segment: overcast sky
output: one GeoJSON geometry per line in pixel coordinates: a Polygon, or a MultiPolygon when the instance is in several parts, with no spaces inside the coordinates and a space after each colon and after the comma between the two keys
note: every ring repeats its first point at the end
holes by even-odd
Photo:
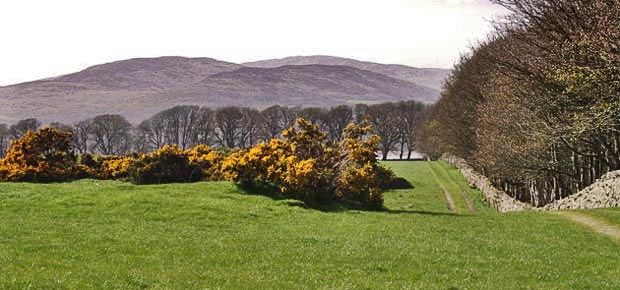
{"type": "Polygon", "coordinates": [[[420,67],[435,67],[450,68],[462,52],[478,39],[482,39],[490,29],[489,20],[505,11],[484,0],[218,0],[106,0],[96,1],[74,0],[17,0],[3,2],[0,8],[0,86],[74,72],[92,65],[135,57],[151,57],[169,55],[197,57],[209,57],[232,62],[240,62],[299,55],[331,55],[387,63],[397,63],[420,67]]]}

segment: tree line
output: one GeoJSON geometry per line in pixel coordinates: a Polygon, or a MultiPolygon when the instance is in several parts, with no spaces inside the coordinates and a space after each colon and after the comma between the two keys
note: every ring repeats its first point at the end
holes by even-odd
{"type": "MultiPolygon", "coordinates": [[[[352,122],[360,122],[367,117],[373,127],[373,133],[381,137],[379,147],[384,160],[390,150],[399,150],[401,159],[409,159],[415,147],[415,128],[427,106],[422,103],[414,101],[401,101],[397,102],[368,105],[360,104],[353,106],[342,105],[329,108],[308,107],[304,108],[275,105],[262,110],[253,108],[232,106],[215,109],[190,105],[179,105],[159,112],[136,125],[132,125],[125,117],[117,114],[104,114],[70,124],[52,122],[47,126],[73,134],[72,148],[77,153],[88,153],[106,155],[125,155],[131,152],[145,153],[154,151],[166,145],[177,144],[182,151],[203,144],[218,148],[243,149],[254,147],[258,143],[281,137],[282,132],[295,124],[296,118],[302,118],[326,132],[328,140],[335,143],[342,140],[344,128],[352,122]]],[[[0,124],[0,157],[4,157],[11,141],[21,138],[28,131],[35,131],[41,127],[42,123],[34,117],[18,121],[13,125],[0,124]]]]}
{"type": "Polygon", "coordinates": [[[463,157],[475,168],[489,177],[499,187],[518,199],[537,205],[543,205],[570,195],[591,184],[607,172],[620,169],[620,28],[620,2],[613,0],[494,0],[512,12],[495,22],[495,31],[460,59],[444,88],[441,99],[429,109],[417,131],[419,150],[435,157],[446,151],[463,157]]]}

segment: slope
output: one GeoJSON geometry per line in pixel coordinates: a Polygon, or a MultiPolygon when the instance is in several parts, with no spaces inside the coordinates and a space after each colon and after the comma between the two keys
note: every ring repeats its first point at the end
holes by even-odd
{"type": "Polygon", "coordinates": [[[417,68],[403,65],[393,64],[382,64],[346,58],[321,55],[313,56],[296,56],[279,59],[265,60],[260,61],[243,63],[244,66],[252,67],[269,68],[277,67],[287,65],[306,65],[311,64],[334,65],[340,65],[353,67],[378,73],[395,78],[415,83],[419,85],[428,87],[441,92],[444,80],[450,75],[451,70],[447,69],[429,68],[417,68]]]}

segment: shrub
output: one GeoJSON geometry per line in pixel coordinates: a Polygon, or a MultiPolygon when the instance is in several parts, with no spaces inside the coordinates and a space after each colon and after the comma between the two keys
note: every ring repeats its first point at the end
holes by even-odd
{"type": "Polygon", "coordinates": [[[284,145],[282,140],[273,139],[268,143],[260,143],[251,149],[243,151],[238,151],[230,155],[222,162],[221,171],[223,178],[246,185],[255,184],[275,183],[280,179],[279,177],[282,172],[280,159],[284,156],[284,145]]]}
{"type": "Polygon", "coordinates": [[[5,158],[0,161],[0,179],[7,181],[53,182],[60,181],[65,181],[84,177],[86,173],[83,167],[78,164],[76,156],[71,150],[72,134],[47,127],[37,131],[28,131],[22,138],[12,142],[5,158]]]}
{"type": "Polygon", "coordinates": [[[85,153],[80,156],[79,162],[86,172],[88,177],[98,179],[120,179],[129,177],[129,168],[134,158],[127,156],[94,156],[88,153],[85,153]]]}
{"type": "Polygon", "coordinates": [[[326,143],[325,133],[321,132],[317,127],[302,119],[297,119],[297,128],[292,127],[283,132],[284,140],[273,139],[268,143],[261,143],[251,149],[234,153],[224,160],[222,164],[222,173],[224,178],[246,185],[276,186],[285,196],[307,200],[318,200],[331,197],[329,188],[332,183],[332,166],[326,166],[326,161],[333,162],[333,152],[326,143]]]}
{"type": "Polygon", "coordinates": [[[101,157],[101,165],[99,173],[96,175],[103,179],[115,179],[128,178],[130,174],[130,168],[134,161],[133,157],[111,156],[101,157]]]}
{"type": "Polygon", "coordinates": [[[367,207],[382,208],[383,198],[380,186],[382,180],[389,180],[394,174],[378,164],[375,156],[379,139],[376,135],[368,136],[370,128],[367,121],[359,125],[349,125],[345,131],[345,138],[337,147],[328,141],[325,133],[320,131],[318,127],[302,119],[298,119],[295,126],[283,131],[283,140],[273,139],[268,143],[262,143],[246,151],[239,151],[231,155],[222,162],[222,177],[246,185],[271,185],[277,187],[286,196],[314,202],[323,202],[328,200],[343,199],[357,202],[367,207]]]}
{"type": "Polygon", "coordinates": [[[170,146],[166,145],[158,150],[148,154],[142,154],[130,164],[128,169],[129,173],[129,180],[135,184],[153,184],[183,182],[194,182],[202,179],[203,173],[199,165],[195,163],[190,163],[188,153],[181,151],[177,145],[170,146]]]}
{"type": "Polygon", "coordinates": [[[344,140],[340,143],[339,148],[341,155],[339,162],[339,173],[336,180],[337,186],[336,192],[339,197],[359,202],[366,206],[377,209],[383,207],[383,195],[380,187],[382,183],[388,183],[394,176],[390,170],[381,166],[377,161],[375,153],[378,149],[379,137],[376,135],[367,136],[371,129],[371,127],[366,119],[358,125],[354,124],[348,125],[344,131],[344,140]]]}
{"type": "Polygon", "coordinates": [[[328,140],[325,132],[321,131],[317,125],[313,125],[309,121],[299,118],[296,122],[297,127],[291,127],[283,132],[282,136],[285,138],[283,142],[284,152],[287,155],[280,159],[282,164],[280,166],[283,170],[280,185],[281,189],[293,197],[318,201],[333,200],[335,197],[334,193],[335,185],[334,181],[336,164],[338,155],[335,147],[328,140]]]}
{"type": "Polygon", "coordinates": [[[205,179],[214,180],[218,180],[222,178],[221,170],[220,169],[225,156],[218,151],[212,150],[209,146],[200,144],[191,149],[184,151],[188,158],[190,165],[194,166],[198,166],[200,168],[205,179]]]}

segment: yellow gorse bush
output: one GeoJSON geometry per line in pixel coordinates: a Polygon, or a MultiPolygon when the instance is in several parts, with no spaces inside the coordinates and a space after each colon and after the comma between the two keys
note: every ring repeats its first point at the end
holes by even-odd
{"type": "Polygon", "coordinates": [[[11,142],[11,147],[8,151],[6,157],[0,160],[0,180],[13,181],[49,182],[60,181],[64,181],[83,177],[85,173],[85,169],[77,164],[77,159],[71,150],[71,146],[72,134],[51,128],[44,128],[38,131],[29,131],[20,139],[11,142]]]}
{"type": "Polygon", "coordinates": [[[320,202],[329,199],[344,199],[359,202],[366,206],[380,209],[383,200],[381,191],[379,187],[380,179],[379,171],[388,171],[377,164],[375,156],[379,139],[376,135],[369,135],[370,127],[366,121],[359,125],[352,124],[347,127],[344,140],[339,144],[331,144],[327,139],[325,133],[320,131],[318,127],[302,119],[297,119],[296,125],[284,131],[283,140],[273,139],[268,143],[261,143],[251,149],[234,153],[222,161],[222,174],[223,178],[244,184],[264,184],[276,187],[287,196],[320,202]]]}
{"type": "Polygon", "coordinates": [[[188,157],[189,163],[193,165],[200,167],[205,178],[212,180],[216,180],[221,179],[221,175],[220,168],[224,158],[218,151],[212,150],[209,146],[201,144],[196,146],[193,148],[185,151],[185,153],[188,157]]]}
{"type": "Polygon", "coordinates": [[[101,175],[103,179],[114,179],[125,178],[129,176],[129,169],[134,159],[130,157],[119,157],[115,156],[113,157],[108,157],[102,160],[101,165],[101,175]]]}
{"type": "Polygon", "coordinates": [[[315,202],[342,199],[358,202],[368,207],[381,208],[383,200],[380,188],[381,178],[389,178],[392,174],[377,163],[375,155],[378,148],[379,137],[370,134],[370,126],[366,120],[359,125],[351,124],[344,130],[344,139],[339,143],[334,145],[318,127],[303,119],[297,119],[296,124],[282,132],[283,139],[273,139],[249,149],[237,151],[227,156],[205,145],[200,145],[184,151],[176,145],[165,145],[152,153],[128,156],[95,156],[88,154],[81,155],[81,163],[71,151],[71,134],[48,128],[35,132],[28,132],[22,139],[14,141],[6,157],[0,161],[0,179],[12,181],[33,181],[37,182],[60,181],[89,176],[102,179],[112,179],[127,178],[137,184],[154,183],[187,182],[202,180],[228,180],[244,184],[260,184],[275,187],[287,196],[315,202]]]}

